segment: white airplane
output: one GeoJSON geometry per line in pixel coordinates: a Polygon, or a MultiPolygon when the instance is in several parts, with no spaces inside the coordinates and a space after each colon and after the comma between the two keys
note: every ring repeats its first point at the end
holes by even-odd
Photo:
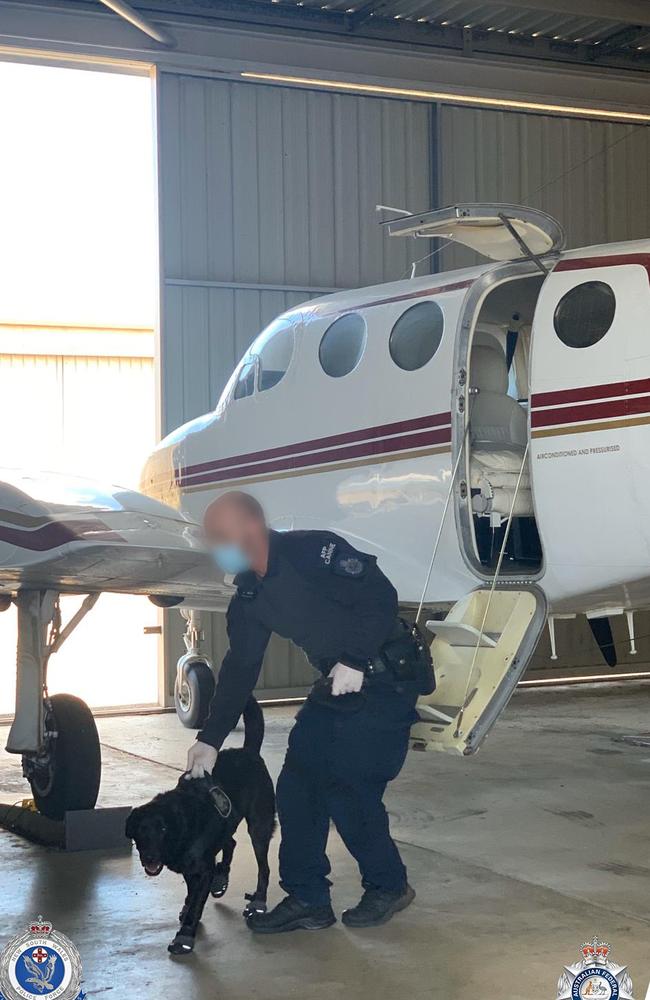
{"type": "Polygon", "coordinates": [[[230,580],[220,578],[203,545],[199,528],[206,506],[224,490],[245,489],[258,497],[276,529],[331,527],[361,549],[376,554],[407,609],[448,610],[445,619],[431,622],[438,690],[420,701],[413,747],[474,754],[509,699],[548,621],[555,656],[554,620],[586,614],[604,653],[612,662],[610,616],[625,613],[634,652],[634,610],[650,607],[650,528],[645,525],[646,490],[650,490],[650,240],[565,251],[562,226],[537,210],[509,205],[469,204],[393,220],[385,225],[391,238],[440,238],[465,244],[489,259],[483,266],[348,291],[311,301],[284,314],[261,333],[235,369],[214,412],[189,422],[165,438],[145,463],[140,493],[53,477],[0,473],[0,600],[18,605],[17,700],[7,750],[21,755],[38,807],[49,816],[94,805],[99,781],[99,746],[90,710],[68,694],[47,698],[47,660],[103,591],[150,595],[160,606],[178,606],[187,618],[186,655],[178,663],[176,709],[185,725],[198,726],[214,687],[211,664],[200,648],[200,610],[223,610],[233,592],[230,580]],[[87,594],[79,613],[63,628],[57,597],[65,593],[87,594]]]}

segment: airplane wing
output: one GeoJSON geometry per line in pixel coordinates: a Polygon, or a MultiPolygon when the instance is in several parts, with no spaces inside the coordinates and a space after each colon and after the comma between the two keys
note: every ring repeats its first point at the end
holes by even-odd
{"type": "Polygon", "coordinates": [[[199,527],[176,510],[134,491],[52,473],[31,474],[15,470],[0,469],[0,594],[11,594],[20,589],[50,589],[65,593],[89,593],[104,591],[183,599],[177,603],[198,609],[221,610],[226,606],[233,592],[213,563],[200,535],[199,527]]]}

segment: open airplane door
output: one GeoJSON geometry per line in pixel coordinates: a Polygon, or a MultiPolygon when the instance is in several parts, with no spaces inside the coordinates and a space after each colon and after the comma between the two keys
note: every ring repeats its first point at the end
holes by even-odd
{"type": "Polygon", "coordinates": [[[463,203],[436,210],[389,220],[383,224],[391,237],[434,238],[447,240],[462,244],[491,260],[504,262],[530,258],[538,263],[542,271],[547,272],[539,259],[549,254],[558,254],[565,247],[565,233],[560,223],[542,211],[525,206],[491,203],[463,203]]]}
{"type": "Polygon", "coordinates": [[[419,750],[437,750],[469,755],[476,752],[507,704],[530,660],[546,621],[547,607],[543,592],[535,586],[480,588],[468,594],[453,606],[445,620],[427,622],[427,627],[436,634],[431,646],[437,686],[433,694],[420,697],[417,706],[419,720],[411,729],[411,748],[419,750]]]}

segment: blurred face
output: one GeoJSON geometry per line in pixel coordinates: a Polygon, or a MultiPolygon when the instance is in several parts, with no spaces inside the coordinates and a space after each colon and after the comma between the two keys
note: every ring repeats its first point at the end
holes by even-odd
{"type": "Polygon", "coordinates": [[[204,518],[204,529],[207,540],[213,551],[216,563],[226,572],[239,572],[246,568],[251,568],[261,573],[265,573],[268,554],[268,530],[262,517],[255,514],[239,499],[237,494],[225,494],[207,508],[204,518]]]}

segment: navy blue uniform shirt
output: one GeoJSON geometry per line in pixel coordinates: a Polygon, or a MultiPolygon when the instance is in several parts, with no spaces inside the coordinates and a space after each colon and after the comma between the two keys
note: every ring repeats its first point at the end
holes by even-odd
{"type": "Polygon", "coordinates": [[[332,531],[310,531],[270,532],[270,547],[267,573],[261,579],[253,572],[239,574],[235,580],[237,591],[228,608],[227,625],[230,647],[223,661],[208,718],[197,739],[218,749],[237,722],[247,699],[256,684],[271,632],[290,639],[306,653],[311,663],[325,675],[337,661],[362,671],[393,633],[398,612],[397,592],[378,566],[375,557],[359,551],[332,531]]]}

